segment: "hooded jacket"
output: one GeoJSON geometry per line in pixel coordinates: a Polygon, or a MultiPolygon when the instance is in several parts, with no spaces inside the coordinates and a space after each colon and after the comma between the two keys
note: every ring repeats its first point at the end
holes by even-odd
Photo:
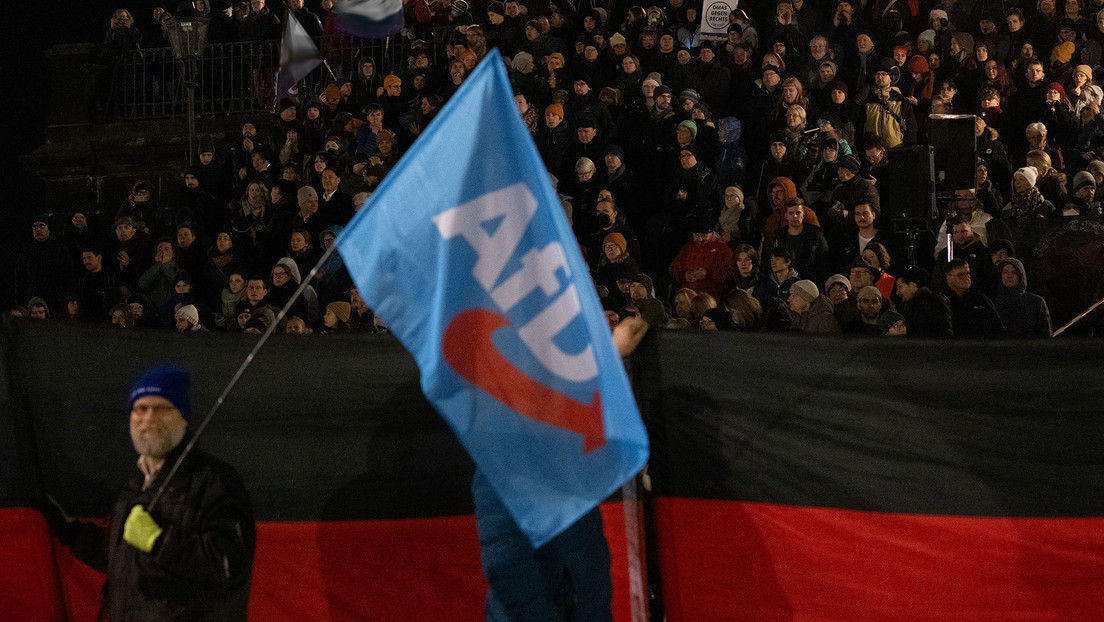
{"type": "MultiPolygon", "coordinates": [[[[763,227],[764,239],[764,248],[773,248],[777,232],[785,224],[783,207],[775,207],[767,217],[763,227]]],[[[796,184],[787,177],[776,177],[768,185],[768,197],[770,187],[777,185],[782,187],[786,199],[797,197],[797,191],[796,184]]],[[[804,223],[820,227],[819,220],[815,212],[806,205],[804,223]]]]}
{"type": "Polygon", "coordinates": [[[1012,288],[1006,287],[1001,283],[993,302],[1010,337],[1028,338],[1033,337],[1051,337],[1052,326],[1048,307],[1044,299],[1037,295],[1026,291],[1026,273],[1021,260],[1010,258],[999,263],[997,274],[998,281],[1006,266],[1012,265],[1019,273],[1019,282],[1012,288]]]}
{"type": "Polygon", "coordinates": [[[724,117],[718,121],[719,134],[724,136],[719,142],[719,148],[715,166],[716,175],[722,188],[733,185],[739,185],[743,179],[748,162],[747,152],[740,142],[742,130],[741,121],[735,117],[724,117]]]}

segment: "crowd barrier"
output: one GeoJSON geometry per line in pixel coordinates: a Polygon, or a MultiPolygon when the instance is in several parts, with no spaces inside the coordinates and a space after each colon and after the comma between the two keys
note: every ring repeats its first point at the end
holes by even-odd
{"type": "MultiPolygon", "coordinates": [[[[196,113],[202,115],[270,112],[275,104],[275,79],[280,59],[281,41],[209,43],[197,65],[196,96],[196,113]]],[[[112,61],[113,94],[118,98],[118,113],[122,120],[155,119],[185,114],[182,69],[169,47],[156,47],[128,51],[112,61]]],[[[380,79],[389,73],[402,71],[414,41],[400,36],[381,39],[364,39],[344,35],[322,36],[317,43],[324,64],[312,71],[300,83],[303,104],[318,95],[333,78],[331,71],[338,77],[354,78],[361,58],[373,58],[380,79]]],[[[447,29],[431,29],[424,33],[426,48],[435,67],[447,60],[443,45],[448,33],[447,29]]]]}
{"type": "MultiPolygon", "coordinates": [[[[661,333],[644,341],[629,369],[651,437],[649,537],[654,590],[668,620],[1091,620],[1104,618],[1104,431],[1101,345],[1088,341],[915,342],[802,338],[771,335],[661,333]]],[[[253,495],[259,530],[250,619],[479,620],[484,592],[469,488],[473,464],[420,393],[414,361],[388,336],[352,335],[329,338],[278,336],[261,352],[206,433],[202,446],[236,466],[253,495]]],[[[0,552],[0,620],[89,620],[95,615],[102,577],[76,561],[50,537],[33,504],[47,491],[74,514],[94,518],[105,514],[135,460],[126,428],[125,395],[131,378],[152,361],[174,358],[194,369],[196,416],[206,410],[255,342],[249,335],[182,335],[43,323],[22,323],[5,329],[0,390],[0,552]]],[[[622,504],[611,500],[602,506],[613,558],[615,620],[632,620],[628,548],[622,504]]]]}

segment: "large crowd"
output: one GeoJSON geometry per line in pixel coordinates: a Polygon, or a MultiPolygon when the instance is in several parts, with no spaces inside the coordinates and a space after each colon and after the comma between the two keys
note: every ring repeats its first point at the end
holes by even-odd
{"type": "MultiPolygon", "coordinates": [[[[279,328],[288,333],[387,330],[361,299],[336,252],[312,278],[309,271],[490,48],[499,48],[508,65],[517,107],[558,191],[611,324],[628,315],[641,315],[652,328],[796,331],[811,334],[967,337],[1049,337],[1053,331],[1046,301],[1031,292],[1007,226],[1014,220],[1101,214],[1096,188],[1104,181],[1104,92],[1096,84],[1104,41],[1104,0],[1037,1],[945,0],[786,0],[746,3],[731,12],[725,39],[703,37],[700,6],[677,0],[646,8],[617,1],[590,9],[559,2],[414,0],[405,4],[409,52],[395,72],[384,75],[371,55],[356,58],[319,92],[279,100],[274,111],[228,136],[204,136],[172,199],[158,199],[151,184],[138,182],[120,207],[35,220],[19,272],[16,315],[192,331],[264,332],[304,279],[311,281],[279,328]],[[972,114],[977,153],[973,188],[957,188],[929,229],[937,243],[910,262],[904,227],[882,213],[894,183],[891,162],[906,147],[927,144],[938,114],[972,114]]],[[[315,38],[337,33],[332,4],[289,0],[287,13],[260,0],[217,6],[198,0],[195,7],[211,19],[212,41],[277,40],[283,19],[297,19],[315,38]]],[[[103,48],[117,52],[163,43],[161,8],[146,22],[119,8],[113,15],[103,48]]]]}

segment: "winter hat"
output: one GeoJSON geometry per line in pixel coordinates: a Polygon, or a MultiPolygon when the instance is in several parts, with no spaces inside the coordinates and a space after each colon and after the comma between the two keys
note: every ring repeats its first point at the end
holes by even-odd
{"type": "Polygon", "coordinates": [[[402,82],[401,78],[394,74],[390,74],[383,79],[383,84],[384,88],[389,88],[392,86],[401,86],[402,82]]]}
{"type": "Polygon", "coordinates": [[[658,72],[652,72],[646,75],[644,82],[650,80],[654,82],[658,86],[663,84],[662,75],[658,72]]]}
{"type": "Polygon", "coordinates": [[[196,328],[199,324],[199,320],[198,311],[194,305],[189,304],[182,306],[176,311],[175,318],[178,319],[185,319],[191,327],[196,328]]]}
{"type": "Polygon", "coordinates": [[[879,300],[884,298],[880,290],[874,285],[868,285],[861,289],[856,296],[856,299],[863,299],[871,297],[877,297],[879,300]]]}
{"type": "Polygon", "coordinates": [[[679,96],[680,100],[690,100],[696,104],[700,102],[701,96],[696,90],[692,89],[686,89],[681,92],[679,96]]]}
{"type": "Polygon", "coordinates": [[[1104,177],[1104,161],[1098,160],[1092,160],[1085,166],[1085,170],[1091,173],[1098,174],[1104,177]]]}
{"type": "Polygon", "coordinates": [[[698,130],[697,124],[691,120],[685,120],[680,122],[678,127],[686,127],[690,131],[693,138],[697,138],[698,130]]]}
{"type": "Polygon", "coordinates": [[[829,84],[826,91],[830,94],[833,91],[838,90],[844,93],[845,96],[847,96],[849,92],[848,87],[846,83],[840,80],[836,80],[829,84]]]}
{"type": "Polygon", "coordinates": [[[639,273],[630,277],[630,283],[639,283],[643,285],[650,296],[654,288],[653,280],[647,274],[639,273]]]}
{"type": "Polygon", "coordinates": [[[561,68],[565,65],[565,62],[563,54],[559,52],[555,52],[549,55],[549,59],[554,59],[558,61],[561,68]]]}
{"type": "Polygon", "coordinates": [[[825,292],[829,292],[834,284],[843,284],[849,292],[851,289],[851,285],[849,279],[840,274],[834,274],[828,278],[825,284],[824,289],[825,292]]]}
{"type": "Polygon", "coordinates": [[[879,317],[877,323],[878,329],[882,334],[886,334],[897,322],[905,319],[903,315],[893,310],[885,310],[879,317]]]}
{"type": "Polygon", "coordinates": [[[1066,41],[1054,46],[1051,53],[1054,59],[1064,64],[1069,62],[1073,55],[1076,49],[1076,45],[1072,42],[1066,41]]]}
{"type": "Polygon", "coordinates": [[[908,61],[908,68],[911,73],[928,73],[930,70],[930,66],[926,58],[921,55],[915,55],[908,61]]]}
{"type": "Polygon", "coordinates": [[[1072,192],[1075,192],[1085,186],[1091,186],[1095,188],[1097,186],[1094,175],[1087,171],[1080,171],[1073,177],[1072,192]]]}
{"type": "Polygon", "coordinates": [[[315,189],[310,186],[301,186],[297,192],[297,201],[300,206],[312,200],[317,201],[318,199],[318,195],[315,189]]]}
{"type": "Polygon", "coordinates": [[[793,283],[790,287],[790,294],[798,294],[808,302],[816,300],[821,295],[815,283],[810,280],[804,279],[793,283]]]}
{"type": "Polygon", "coordinates": [[[338,301],[328,303],[326,310],[333,313],[340,320],[345,323],[348,323],[351,312],[351,307],[350,303],[338,301]]]}
{"type": "Polygon", "coordinates": [[[698,162],[702,162],[703,160],[701,149],[696,143],[691,143],[679,149],[680,154],[683,151],[689,152],[698,162]]]}
{"type": "MultiPolygon", "coordinates": [[[[132,410],[134,404],[139,398],[152,395],[165,398],[179,410],[185,421],[189,420],[191,413],[191,382],[189,372],[184,368],[175,364],[168,363],[156,366],[145,371],[132,386],[129,396],[127,408],[128,413],[132,410]]],[[[195,306],[188,305],[194,313],[195,306]]]]}
{"type": "Polygon", "coordinates": [[[115,228],[121,225],[125,225],[129,226],[133,228],[137,228],[137,224],[135,220],[128,216],[123,216],[116,219],[114,224],[115,228]]]}
{"type": "Polygon", "coordinates": [[[672,89],[668,86],[664,85],[660,85],[655,88],[653,93],[653,97],[657,98],[664,94],[668,95],[672,95],[672,89]]]}
{"type": "Polygon", "coordinates": [[[496,14],[501,16],[505,16],[504,3],[496,0],[487,5],[487,12],[496,14]]]}
{"type": "Polygon", "coordinates": [[[627,243],[623,235],[617,232],[613,232],[606,235],[603,239],[603,245],[613,243],[620,249],[621,253],[625,252],[627,248],[627,243]]]}
{"type": "Polygon", "coordinates": [[[619,45],[627,45],[626,37],[619,32],[614,34],[610,37],[609,42],[611,47],[619,45]]]}
{"type": "Polygon", "coordinates": [[[917,38],[918,43],[922,41],[927,42],[930,47],[934,47],[935,43],[935,31],[931,29],[927,29],[920,33],[920,34],[917,38]]]}
{"type": "Polygon", "coordinates": [[[1036,168],[1032,166],[1025,166],[1015,171],[1014,176],[1023,176],[1033,188],[1036,184],[1038,176],[1038,172],[1036,168]]]}
{"type": "Polygon", "coordinates": [[[625,160],[625,153],[623,148],[618,145],[612,143],[607,145],[603,155],[613,155],[623,161],[625,160]]]}
{"type": "Polygon", "coordinates": [[[296,107],[294,103],[291,99],[286,98],[279,100],[276,110],[278,112],[282,112],[287,109],[296,107]]]}
{"type": "Polygon", "coordinates": [[[947,11],[937,8],[931,10],[929,16],[929,20],[938,19],[948,20],[949,18],[947,11]]]}
{"type": "Polygon", "coordinates": [[[839,158],[839,166],[846,169],[854,174],[858,174],[860,169],[860,163],[856,156],[852,154],[848,154],[839,158]]]}
{"type": "Polygon", "coordinates": [[[1080,73],[1084,74],[1090,82],[1093,80],[1093,72],[1091,68],[1087,65],[1082,64],[1075,67],[1072,74],[1080,73]]]}
{"type": "Polygon", "coordinates": [[[512,60],[511,65],[515,71],[521,71],[531,63],[534,61],[533,56],[527,52],[521,51],[516,54],[512,60]]]}
{"type": "Polygon", "coordinates": [[[930,273],[925,269],[918,267],[912,267],[907,269],[898,275],[898,279],[908,283],[912,283],[920,287],[927,287],[930,282],[930,273]]]}
{"type": "Polygon", "coordinates": [[[562,119],[564,116],[564,112],[562,104],[553,103],[545,108],[545,114],[554,114],[562,119]]]}
{"type": "Polygon", "coordinates": [[[598,129],[598,125],[596,117],[592,114],[587,113],[580,115],[580,116],[576,124],[576,129],[585,128],[598,129]]]}

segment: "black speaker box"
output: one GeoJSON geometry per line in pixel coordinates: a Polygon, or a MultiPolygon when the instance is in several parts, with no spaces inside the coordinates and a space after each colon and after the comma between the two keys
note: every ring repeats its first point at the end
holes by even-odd
{"type": "Polygon", "coordinates": [[[901,222],[925,228],[930,221],[935,210],[935,179],[934,148],[928,145],[901,147],[889,150],[887,154],[888,161],[883,180],[879,179],[876,187],[879,192],[882,219],[886,218],[895,223],[901,222]]]}
{"type": "Polygon", "coordinates": [[[947,115],[937,114],[930,116],[929,135],[929,143],[935,150],[935,169],[940,191],[950,193],[956,190],[975,188],[976,162],[975,115],[947,115]]]}

